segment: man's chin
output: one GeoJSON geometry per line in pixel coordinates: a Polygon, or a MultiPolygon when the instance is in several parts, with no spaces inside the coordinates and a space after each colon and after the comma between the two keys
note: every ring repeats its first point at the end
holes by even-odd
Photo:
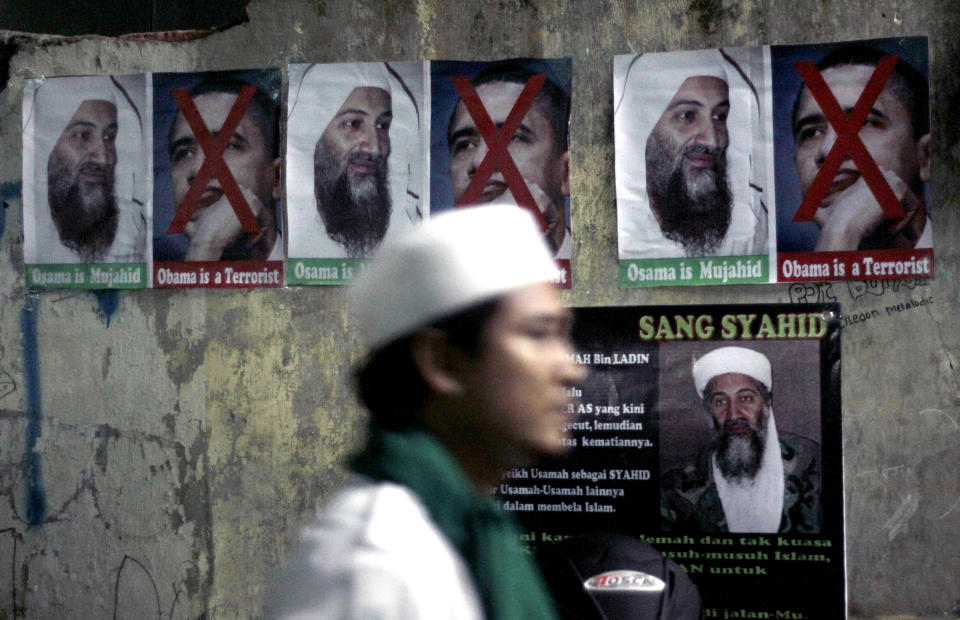
{"type": "Polygon", "coordinates": [[[687,192],[692,199],[691,206],[696,206],[700,200],[718,192],[716,171],[711,168],[707,169],[700,168],[690,171],[685,174],[685,180],[687,192]]]}

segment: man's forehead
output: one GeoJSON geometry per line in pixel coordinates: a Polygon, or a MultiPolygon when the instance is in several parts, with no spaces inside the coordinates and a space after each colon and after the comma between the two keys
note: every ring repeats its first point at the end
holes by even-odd
{"type": "MultiPolygon", "coordinates": [[[[476,87],[476,91],[484,107],[494,124],[502,124],[513,109],[519,97],[526,85],[512,82],[487,82],[476,87]]],[[[541,93],[528,111],[523,120],[528,125],[539,121],[550,124],[540,99],[541,93]]],[[[457,104],[454,126],[462,125],[475,126],[474,122],[467,110],[461,99],[457,104]]]]}
{"type": "Polygon", "coordinates": [[[725,373],[714,376],[708,383],[707,388],[707,393],[724,392],[736,392],[742,389],[748,389],[757,390],[760,382],[749,375],[741,373],[725,373]]]}
{"type": "MultiPolygon", "coordinates": [[[[829,67],[820,72],[829,89],[841,108],[850,108],[854,106],[877,67],[870,65],[848,64],[829,67]]],[[[874,104],[874,108],[898,104],[906,110],[906,105],[896,93],[893,87],[893,80],[889,79],[874,104]]],[[[812,95],[808,87],[805,83],[801,92],[800,110],[809,110],[820,109],[819,104],[812,95]]]]}
{"type": "Polygon", "coordinates": [[[711,107],[728,100],[729,90],[727,82],[715,76],[690,76],[682,83],[667,108],[681,101],[697,102],[706,106],[711,107]]]}
{"type": "Polygon", "coordinates": [[[97,124],[107,123],[111,122],[115,123],[117,118],[117,110],[116,106],[113,102],[105,100],[85,100],[79,104],[69,124],[80,121],[93,122],[97,124]]]}
{"type": "Polygon", "coordinates": [[[392,101],[390,92],[380,87],[361,86],[354,88],[345,100],[335,115],[337,116],[351,110],[360,110],[371,114],[377,116],[385,112],[391,111],[392,101]]]}
{"type": "MultiPolygon", "coordinates": [[[[219,131],[233,107],[238,97],[238,93],[211,92],[193,96],[193,102],[204,124],[211,133],[219,131]]],[[[249,134],[256,130],[256,135],[262,137],[260,129],[251,117],[252,101],[237,127],[237,132],[249,138],[249,134]]],[[[174,125],[173,138],[192,136],[193,132],[186,120],[182,111],[178,111],[174,125]]]]}

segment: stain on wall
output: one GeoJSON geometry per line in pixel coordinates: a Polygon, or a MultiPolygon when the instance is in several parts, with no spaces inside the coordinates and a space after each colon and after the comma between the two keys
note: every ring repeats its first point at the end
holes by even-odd
{"type": "Polygon", "coordinates": [[[936,2],[873,1],[598,0],[594,2],[442,0],[252,1],[247,22],[205,36],[122,39],[18,36],[8,64],[10,78],[0,97],[0,193],[7,206],[0,214],[0,617],[258,617],[264,586],[300,527],[344,477],[340,463],[361,438],[365,416],[353,397],[349,370],[359,354],[342,288],[265,291],[122,291],[96,297],[79,291],[29,294],[23,289],[20,199],[20,110],[23,79],[40,75],[210,70],[312,61],[483,59],[520,55],[572,57],[575,68],[571,141],[575,281],[563,299],[573,305],[839,301],[843,309],[843,389],[850,610],[853,617],[953,615],[960,596],[960,460],[960,333],[952,318],[960,314],[956,238],[960,230],[960,154],[954,101],[960,100],[960,80],[955,71],[960,8],[936,2]],[[612,55],[624,53],[913,35],[920,33],[931,37],[935,176],[932,187],[938,270],[933,282],[874,285],[863,283],[618,290],[612,132],[612,55]]]}

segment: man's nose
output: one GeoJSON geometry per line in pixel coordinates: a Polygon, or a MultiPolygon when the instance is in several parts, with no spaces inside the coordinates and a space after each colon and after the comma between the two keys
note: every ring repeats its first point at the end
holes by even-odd
{"type": "Polygon", "coordinates": [[[742,403],[738,401],[733,401],[731,405],[730,419],[735,420],[750,420],[750,405],[746,403],[742,403]]]}
{"type": "Polygon", "coordinates": [[[722,138],[721,134],[725,132],[724,128],[720,127],[712,118],[705,118],[699,123],[696,138],[696,143],[708,147],[715,150],[721,143],[722,138]]]}
{"type": "Polygon", "coordinates": [[[471,177],[476,171],[488,153],[488,149],[485,140],[481,138],[479,139],[475,149],[473,149],[473,153],[470,162],[468,173],[471,177]]]}
{"type": "Polygon", "coordinates": [[[355,146],[356,150],[381,156],[385,156],[387,151],[389,151],[389,138],[382,135],[374,124],[367,124],[360,132],[355,146]]]}
{"type": "Polygon", "coordinates": [[[573,387],[578,385],[584,381],[587,375],[587,370],[574,361],[574,348],[568,340],[561,349],[559,353],[560,375],[561,379],[565,386],[569,387],[573,387]]]}
{"type": "Polygon", "coordinates": [[[818,143],[818,149],[816,153],[816,163],[818,167],[822,166],[837,140],[837,134],[831,125],[828,125],[821,140],[818,143]]]}
{"type": "Polygon", "coordinates": [[[205,160],[205,157],[202,149],[198,149],[195,155],[190,160],[187,179],[189,184],[192,184],[203,164],[205,160]]]}
{"type": "Polygon", "coordinates": [[[92,138],[89,144],[88,153],[88,157],[89,161],[100,164],[109,164],[111,155],[113,151],[112,148],[102,136],[92,138]]]}

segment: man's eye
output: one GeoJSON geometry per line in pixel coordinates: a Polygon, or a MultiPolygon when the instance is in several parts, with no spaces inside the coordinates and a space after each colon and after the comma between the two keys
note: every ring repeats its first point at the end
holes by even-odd
{"type": "Polygon", "coordinates": [[[751,394],[744,394],[740,396],[740,398],[741,402],[748,403],[753,403],[754,401],[754,396],[751,394]]]}
{"type": "Polygon", "coordinates": [[[800,130],[797,135],[797,142],[801,143],[805,141],[819,136],[823,133],[822,129],[818,126],[808,126],[801,129],[800,130]]]}
{"type": "Polygon", "coordinates": [[[389,131],[391,125],[391,121],[382,121],[377,124],[377,129],[384,131],[389,131]]]}
{"type": "Polygon", "coordinates": [[[728,117],[728,112],[721,112],[723,113],[718,113],[714,114],[713,119],[720,122],[726,122],[728,117]]]}
{"type": "Polygon", "coordinates": [[[722,407],[726,405],[726,399],[722,398],[715,398],[712,402],[712,406],[716,408],[718,407],[722,407]]]}
{"type": "Polygon", "coordinates": [[[697,115],[695,111],[691,110],[684,110],[676,113],[676,120],[683,122],[690,122],[696,119],[697,115]]]}
{"type": "Polygon", "coordinates": [[[460,154],[469,150],[473,148],[476,144],[475,140],[467,139],[461,139],[454,142],[451,150],[453,154],[460,154]]]}
{"type": "Polygon", "coordinates": [[[180,162],[192,154],[192,149],[182,147],[174,150],[171,156],[171,161],[176,164],[180,162]]]}

